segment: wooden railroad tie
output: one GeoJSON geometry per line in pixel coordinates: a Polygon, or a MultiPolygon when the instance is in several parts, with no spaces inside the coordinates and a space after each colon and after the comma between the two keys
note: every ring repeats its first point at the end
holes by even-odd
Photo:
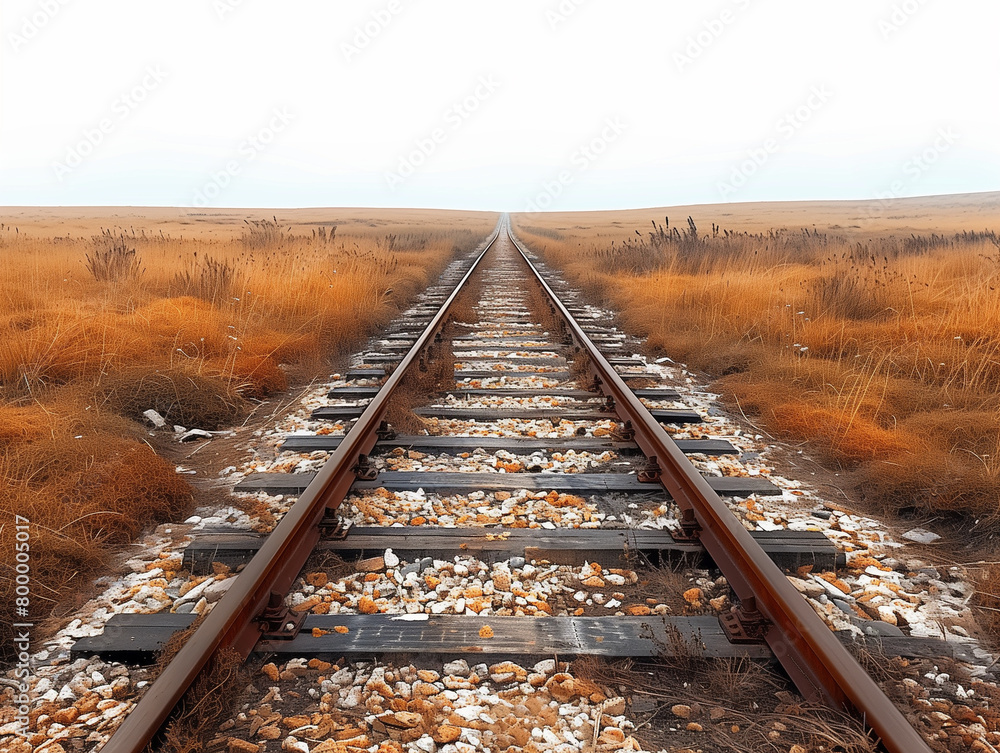
{"type": "MultiPolygon", "coordinates": [[[[522,663],[534,658],[588,656],[648,659],[675,656],[772,660],[772,655],[766,644],[731,644],[716,617],[649,616],[645,617],[570,617],[548,618],[420,614],[330,615],[308,615],[297,635],[293,639],[263,641],[256,646],[256,652],[283,657],[368,657],[390,653],[417,653],[422,655],[514,657],[522,663]],[[480,638],[480,630],[487,626],[492,630],[492,638],[480,638]],[[346,633],[335,631],[335,627],[348,628],[346,633]]],[[[70,650],[72,659],[97,655],[108,661],[150,663],[174,633],[190,626],[196,616],[191,614],[115,614],[106,624],[103,634],[79,639],[70,650]]],[[[884,655],[911,658],[952,658],[974,662],[969,645],[936,639],[907,637],[900,634],[859,638],[855,644],[884,655]]],[[[837,635],[847,646],[856,640],[846,631],[837,635]]]]}
{"type": "MultiPolygon", "coordinates": [[[[493,491],[517,491],[521,490],[548,491],[581,495],[610,494],[645,494],[666,495],[659,485],[640,481],[637,475],[629,474],[601,473],[553,474],[541,473],[484,473],[397,471],[380,472],[376,480],[356,480],[352,488],[356,491],[382,488],[392,491],[415,491],[420,490],[441,494],[461,494],[480,490],[493,491]]],[[[235,486],[235,492],[263,492],[273,495],[281,494],[300,495],[315,477],[316,473],[253,473],[235,486]]],[[[727,496],[781,496],[782,490],[763,477],[720,477],[712,476],[705,479],[717,494],[727,496]]]]}
{"type": "MultiPolygon", "coordinates": [[[[697,567],[712,567],[711,561],[698,541],[676,541],[668,531],[640,529],[564,529],[450,528],[435,526],[406,527],[353,526],[343,539],[321,540],[316,550],[335,553],[347,562],[381,555],[389,547],[402,560],[414,562],[429,556],[439,559],[451,559],[459,555],[471,555],[490,564],[516,557],[562,565],[580,566],[587,562],[598,563],[605,567],[670,566],[681,564],[697,567]]],[[[834,570],[841,560],[835,545],[820,531],[783,531],[753,532],[752,536],[779,567],[791,571],[810,565],[815,571],[834,570]]],[[[219,530],[199,534],[183,552],[183,567],[195,574],[212,572],[212,563],[218,562],[235,568],[251,559],[266,539],[266,535],[219,530]]]]}
{"type": "MultiPolygon", "coordinates": [[[[490,452],[503,450],[520,455],[528,455],[541,451],[569,451],[600,453],[611,451],[621,454],[638,454],[640,449],[632,442],[619,442],[610,437],[524,438],[403,435],[398,435],[392,439],[377,441],[373,453],[389,452],[398,447],[425,452],[445,454],[456,454],[480,449],[490,452]]],[[[343,442],[343,437],[328,435],[290,435],[283,441],[282,450],[297,452],[311,452],[317,450],[335,450],[343,442]]],[[[675,440],[681,451],[689,454],[722,455],[737,455],[740,451],[726,440],[710,439],[691,439],[687,440],[675,440]]]]}
{"type": "MultiPolygon", "coordinates": [[[[567,421],[584,421],[617,420],[616,414],[592,409],[572,409],[554,408],[548,409],[526,408],[475,409],[469,408],[429,407],[413,410],[415,414],[422,417],[480,421],[497,421],[507,419],[567,421]]],[[[314,409],[310,418],[317,420],[346,421],[358,418],[368,406],[326,406],[314,409]]],[[[699,423],[704,419],[695,411],[671,409],[651,409],[651,413],[660,422],[674,424],[699,423]]]]}

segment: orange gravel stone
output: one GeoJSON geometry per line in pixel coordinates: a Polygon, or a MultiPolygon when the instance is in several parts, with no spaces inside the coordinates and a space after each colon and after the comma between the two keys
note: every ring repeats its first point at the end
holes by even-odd
{"type": "Polygon", "coordinates": [[[437,728],[431,736],[437,744],[447,744],[455,741],[461,736],[461,728],[446,724],[437,728]]]}
{"type": "Polygon", "coordinates": [[[494,632],[491,626],[485,625],[480,628],[479,633],[480,638],[489,639],[494,637],[494,632]]]}
{"type": "Polygon", "coordinates": [[[685,591],[683,595],[684,600],[693,606],[700,606],[704,596],[702,589],[698,588],[692,588],[685,591]]]}
{"type": "Polygon", "coordinates": [[[313,595],[298,604],[292,607],[292,610],[298,612],[303,612],[311,610],[318,605],[323,603],[322,597],[317,595],[313,595]]]}
{"type": "Polygon", "coordinates": [[[276,726],[270,725],[261,728],[256,735],[266,740],[276,740],[282,736],[281,730],[276,726]]]}
{"type": "Polygon", "coordinates": [[[310,585],[316,588],[320,588],[326,585],[328,581],[328,577],[326,573],[322,572],[314,572],[308,574],[306,577],[306,582],[310,585]]]}

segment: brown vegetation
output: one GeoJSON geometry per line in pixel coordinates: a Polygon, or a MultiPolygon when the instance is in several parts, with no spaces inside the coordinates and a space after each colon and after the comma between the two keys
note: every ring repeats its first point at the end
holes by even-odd
{"type": "Polygon", "coordinates": [[[661,646],[657,663],[613,662],[587,656],[571,663],[573,674],[607,689],[613,688],[630,700],[632,717],[641,721],[635,734],[649,749],[722,750],[744,753],[771,751],[843,751],[847,753],[871,753],[877,749],[858,724],[844,713],[806,703],[801,697],[787,689],[786,681],[769,666],[746,659],[702,659],[700,646],[689,644],[684,636],[667,631],[668,644],[661,646]]]}
{"type": "Polygon", "coordinates": [[[865,234],[836,225],[799,231],[731,232],[714,223],[704,229],[691,217],[679,227],[647,217],[645,229],[623,228],[619,214],[528,216],[519,227],[523,239],[590,292],[618,310],[627,329],[647,337],[651,348],[719,378],[718,386],[732,404],[778,436],[805,443],[836,468],[852,470],[862,497],[883,509],[922,514],[963,514],[973,519],[996,521],[1000,508],[1000,314],[1000,239],[994,231],[894,234],[891,221],[865,234]]]}
{"type": "MultiPolygon", "coordinates": [[[[453,215],[409,212],[378,214],[288,212],[293,219],[232,214],[190,219],[176,210],[150,210],[147,229],[110,227],[120,217],[83,218],[55,210],[8,210],[18,225],[0,224],[0,466],[4,489],[0,511],[0,548],[13,553],[15,513],[31,520],[32,620],[40,620],[58,606],[66,614],[76,605],[71,595],[84,593],[92,575],[110,563],[109,556],[153,524],[183,517],[192,503],[191,489],[144,441],[141,412],[154,408],[172,425],[212,430],[241,421],[254,401],[287,388],[289,378],[316,376],[376,328],[388,322],[460,250],[469,250],[487,236],[496,218],[485,214],[453,215]],[[54,226],[68,223],[80,235],[53,238],[54,226]]],[[[13,558],[0,557],[0,621],[9,629],[13,595],[13,558]]]]}

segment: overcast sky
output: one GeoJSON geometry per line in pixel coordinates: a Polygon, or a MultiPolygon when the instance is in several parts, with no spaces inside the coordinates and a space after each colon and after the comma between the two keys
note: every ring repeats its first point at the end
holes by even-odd
{"type": "Polygon", "coordinates": [[[994,0],[772,0],[372,0],[0,0],[0,205],[155,205],[228,207],[409,206],[502,210],[624,208],[708,202],[905,196],[1000,190],[1000,4],[994,0]]]}

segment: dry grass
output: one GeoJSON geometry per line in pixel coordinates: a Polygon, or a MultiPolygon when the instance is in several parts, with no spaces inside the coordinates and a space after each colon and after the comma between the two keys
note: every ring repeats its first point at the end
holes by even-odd
{"type": "MultiPolygon", "coordinates": [[[[32,529],[32,619],[42,620],[57,603],[72,609],[75,594],[85,594],[91,575],[109,566],[109,557],[147,527],[185,515],[193,500],[182,478],[143,441],[141,412],[153,407],[172,424],[215,430],[243,419],[254,401],[288,388],[288,379],[318,375],[375,329],[385,324],[440,272],[457,251],[472,249],[487,236],[496,218],[485,214],[386,213],[288,212],[288,218],[229,213],[204,218],[169,210],[148,210],[149,218],[131,217],[136,226],[118,226],[121,216],[84,217],[60,210],[8,210],[17,224],[0,223],[0,469],[5,489],[0,507],[0,546],[11,553],[14,514],[30,518],[32,529]],[[53,238],[56,226],[73,234],[53,238]]],[[[9,630],[13,563],[5,556],[0,567],[1,633],[9,630]]]]}
{"type": "Polygon", "coordinates": [[[666,646],[658,664],[635,664],[629,660],[613,663],[593,658],[577,659],[572,665],[573,674],[602,686],[615,688],[632,702],[632,717],[638,724],[635,734],[648,748],[726,750],[736,753],[784,753],[791,750],[873,753],[877,748],[855,720],[828,708],[807,704],[802,698],[787,690],[787,681],[765,664],[744,659],[704,659],[697,656],[697,646],[685,653],[685,639],[679,638],[666,646]],[[683,717],[674,712],[679,705],[684,708],[683,717]]]}
{"type": "Polygon", "coordinates": [[[872,505],[904,513],[960,515],[995,522],[1000,514],[1000,332],[1000,238],[993,232],[973,231],[895,235],[890,220],[869,235],[833,223],[823,230],[735,232],[690,219],[679,229],[647,218],[645,230],[624,227],[619,214],[533,216],[520,233],[527,242],[589,292],[620,311],[628,330],[647,337],[652,349],[714,375],[733,407],[757,418],[772,434],[807,444],[835,468],[853,470],[858,489],[872,505]]]}
{"type": "MultiPolygon", "coordinates": [[[[174,710],[166,725],[162,740],[155,740],[147,745],[145,753],[201,753],[209,748],[209,742],[217,736],[220,723],[230,715],[242,692],[260,662],[245,663],[239,652],[230,647],[214,654],[174,710]]],[[[152,682],[162,673],[204,621],[204,617],[200,616],[186,629],[175,633],[165,644],[149,674],[147,681],[152,682]]]]}
{"type": "Polygon", "coordinates": [[[1000,639],[1000,563],[992,562],[974,569],[976,588],[976,592],[972,602],[979,623],[992,639],[995,647],[1000,639]]]}

